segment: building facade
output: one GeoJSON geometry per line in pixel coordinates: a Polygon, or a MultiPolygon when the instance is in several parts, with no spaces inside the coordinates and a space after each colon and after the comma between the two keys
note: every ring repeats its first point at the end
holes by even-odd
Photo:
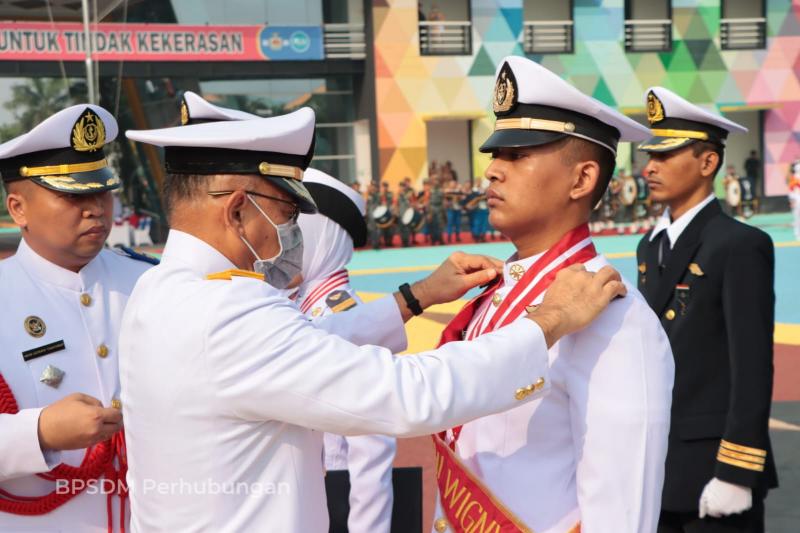
{"type": "MultiPolygon", "coordinates": [[[[787,165],[800,155],[800,4],[795,0],[463,0],[374,0],[373,7],[379,160],[378,173],[388,181],[424,177],[432,160],[460,159],[473,177],[482,176],[489,160],[476,149],[493,129],[493,116],[489,113],[495,68],[505,55],[525,55],[551,69],[583,91],[641,121],[645,121],[643,94],[649,86],[662,85],[697,103],[722,112],[751,129],[748,135],[729,138],[727,163],[735,165],[740,174],[750,150],[757,150],[763,165],[761,189],[766,196],[785,196],[787,165]]],[[[619,165],[638,167],[645,162],[628,146],[621,146],[619,165]]]]}

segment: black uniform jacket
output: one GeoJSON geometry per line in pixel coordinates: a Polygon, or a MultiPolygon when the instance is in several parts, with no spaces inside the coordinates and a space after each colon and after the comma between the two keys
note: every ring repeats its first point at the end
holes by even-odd
{"type": "Polygon", "coordinates": [[[660,319],[669,337],[675,360],[675,374],[670,435],[663,495],[663,509],[673,511],[696,510],[703,487],[712,477],[753,488],[755,498],[763,497],[768,489],[777,486],[777,476],[768,431],[773,379],[774,283],[774,248],[770,237],[763,231],[737,221],[723,213],[718,201],[714,200],[700,211],[675,242],[663,268],[659,268],[659,236],[651,242],[649,232],[638,245],[639,288],[660,319]]]}

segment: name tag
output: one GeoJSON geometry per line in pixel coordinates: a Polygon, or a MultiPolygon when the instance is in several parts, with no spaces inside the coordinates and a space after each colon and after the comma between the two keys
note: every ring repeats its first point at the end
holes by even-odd
{"type": "Polygon", "coordinates": [[[22,352],[23,359],[27,362],[36,358],[60,351],[65,349],[65,344],[63,340],[60,340],[49,344],[28,350],[22,352]]]}

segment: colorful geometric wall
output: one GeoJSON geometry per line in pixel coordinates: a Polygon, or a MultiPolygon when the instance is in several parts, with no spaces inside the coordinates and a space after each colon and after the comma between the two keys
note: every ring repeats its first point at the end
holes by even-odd
{"type": "MultiPolygon", "coordinates": [[[[575,53],[529,56],[574,84],[578,89],[630,114],[643,111],[643,93],[650,85],[662,85],[699,104],[726,109],[765,109],[764,138],[765,188],[766,195],[786,195],[785,176],[788,163],[800,153],[800,0],[767,0],[767,48],[763,50],[731,51],[719,49],[720,0],[673,0],[673,50],[667,53],[626,53],[624,47],[624,0],[574,0],[575,53]]],[[[426,120],[447,117],[472,119],[474,175],[481,175],[489,161],[476,150],[494,127],[489,104],[496,65],[506,54],[522,55],[523,0],[472,0],[473,56],[419,56],[417,0],[373,0],[380,178],[395,183],[404,176],[423,177],[426,171],[426,120]]]]}

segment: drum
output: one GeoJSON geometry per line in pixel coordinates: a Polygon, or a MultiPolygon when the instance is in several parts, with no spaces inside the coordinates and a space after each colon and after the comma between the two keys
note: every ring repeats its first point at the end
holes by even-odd
{"type": "Polygon", "coordinates": [[[394,224],[395,220],[393,215],[389,209],[389,207],[385,205],[381,205],[374,208],[372,212],[372,216],[378,228],[383,229],[387,228],[394,224]]]}
{"type": "Polygon", "coordinates": [[[739,180],[734,179],[729,181],[726,187],[726,202],[732,207],[737,207],[741,204],[742,194],[741,186],[739,180]]]}
{"type": "Polygon", "coordinates": [[[619,194],[621,202],[625,206],[630,206],[634,204],[637,198],[638,190],[636,180],[632,177],[626,177],[623,181],[621,190],[619,194]]]}
{"type": "Polygon", "coordinates": [[[408,207],[401,216],[401,224],[406,227],[410,228],[412,231],[416,232],[421,230],[424,224],[424,218],[422,213],[412,207],[408,207]]]}

